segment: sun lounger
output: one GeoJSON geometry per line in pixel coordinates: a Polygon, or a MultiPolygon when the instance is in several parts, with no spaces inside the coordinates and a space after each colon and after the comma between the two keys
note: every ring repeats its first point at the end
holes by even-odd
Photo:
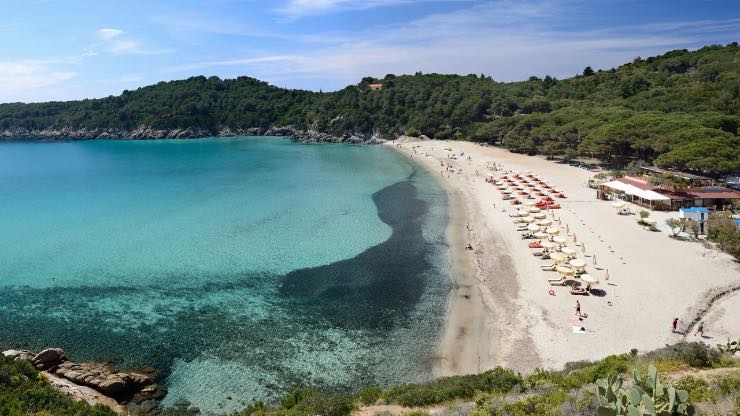
{"type": "Polygon", "coordinates": [[[541,265],[540,266],[543,271],[555,271],[556,265],[557,264],[552,263],[551,264],[547,264],[541,265]]]}
{"type": "Polygon", "coordinates": [[[561,286],[565,285],[565,281],[566,281],[563,277],[559,277],[556,279],[547,279],[548,282],[552,285],[561,285],[561,286]]]}
{"type": "Polygon", "coordinates": [[[588,296],[589,294],[587,290],[583,289],[575,289],[577,290],[571,289],[570,292],[573,295],[581,295],[588,296]]]}

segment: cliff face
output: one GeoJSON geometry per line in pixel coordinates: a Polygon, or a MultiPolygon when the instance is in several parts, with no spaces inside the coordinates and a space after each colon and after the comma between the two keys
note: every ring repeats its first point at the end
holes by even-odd
{"type": "Polygon", "coordinates": [[[243,136],[283,136],[288,137],[295,141],[310,143],[338,143],[377,144],[385,141],[374,134],[358,134],[337,136],[312,130],[302,130],[289,126],[274,126],[268,129],[258,128],[236,129],[225,127],[215,131],[199,128],[171,129],[156,129],[146,126],[141,126],[134,130],[110,129],[91,129],[55,128],[37,129],[15,128],[0,130],[0,140],[82,140],[105,139],[143,140],[152,139],[183,139],[216,136],[220,137],[243,136]]]}

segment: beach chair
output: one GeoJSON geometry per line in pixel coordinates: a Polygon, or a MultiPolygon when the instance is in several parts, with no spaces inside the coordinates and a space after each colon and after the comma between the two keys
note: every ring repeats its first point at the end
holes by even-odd
{"type": "Polygon", "coordinates": [[[547,280],[550,284],[551,285],[557,285],[564,286],[565,284],[566,279],[562,276],[555,279],[547,279],[547,280]]]}
{"type": "Polygon", "coordinates": [[[541,269],[544,271],[555,271],[556,268],[556,264],[555,263],[552,263],[548,264],[540,265],[541,269]]]}

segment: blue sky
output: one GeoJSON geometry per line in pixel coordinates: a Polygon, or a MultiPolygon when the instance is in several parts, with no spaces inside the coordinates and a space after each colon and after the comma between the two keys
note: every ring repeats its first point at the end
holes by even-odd
{"type": "Polygon", "coordinates": [[[581,71],[588,64],[596,69],[616,66],[638,56],[648,56],[679,48],[695,49],[707,44],[737,42],[740,34],[740,0],[649,1],[617,0],[574,1],[570,0],[450,0],[127,0],[0,0],[0,102],[64,100],[106,96],[164,80],[181,79],[193,75],[252,76],[279,86],[329,91],[357,82],[362,76],[423,72],[488,74],[501,81],[523,80],[532,75],[566,77],[581,71]]]}

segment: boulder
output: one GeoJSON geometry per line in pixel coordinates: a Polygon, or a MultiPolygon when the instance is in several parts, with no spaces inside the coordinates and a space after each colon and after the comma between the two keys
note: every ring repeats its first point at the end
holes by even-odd
{"type": "Polygon", "coordinates": [[[69,360],[66,354],[61,348],[47,348],[38,353],[32,360],[32,364],[39,370],[45,370],[60,364],[69,360]]]}
{"type": "Polygon", "coordinates": [[[2,352],[3,356],[15,360],[22,360],[30,362],[32,361],[35,355],[31,351],[25,350],[9,350],[2,352]]]}
{"type": "Polygon", "coordinates": [[[154,380],[151,376],[139,373],[125,373],[113,372],[105,365],[93,363],[84,363],[64,362],[55,369],[54,374],[80,385],[84,385],[92,388],[110,397],[119,398],[130,396],[138,392],[145,386],[153,385],[154,380]]]}

